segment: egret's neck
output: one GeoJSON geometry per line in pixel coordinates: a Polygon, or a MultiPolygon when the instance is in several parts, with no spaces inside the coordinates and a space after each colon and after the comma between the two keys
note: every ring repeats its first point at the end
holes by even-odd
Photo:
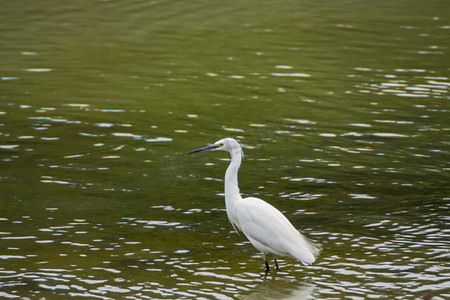
{"type": "Polygon", "coordinates": [[[242,157],[242,151],[239,146],[230,151],[231,157],[231,161],[226,171],[225,176],[225,201],[227,214],[230,221],[234,228],[236,229],[238,228],[242,230],[241,226],[237,217],[237,210],[238,204],[242,199],[239,191],[238,182],[238,171],[241,163],[242,157]]]}
{"type": "Polygon", "coordinates": [[[241,149],[234,149],[231,153],[231,161],[226,171],[225,178],[225,198],[227,207],[227,211],[234,202],[238,201],[241,197],[239,192],[238,181],[238,172],[241,162],[242,158],[241,149]]]}

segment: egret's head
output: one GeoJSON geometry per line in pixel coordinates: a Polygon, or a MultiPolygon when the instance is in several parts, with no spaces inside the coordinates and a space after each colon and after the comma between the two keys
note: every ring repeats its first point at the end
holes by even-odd
{"type": "Polygon", "coordinates": [[[207,150],[220,150],[227,151],[231,153],[235,152],[236,151],[240,153],[242,156],[242,150],[239,144],[235,139],[231,138],[225,138],[218,141],[211,145],[194,150],[188,153],[189,154],[195,153],[207,150]]]}

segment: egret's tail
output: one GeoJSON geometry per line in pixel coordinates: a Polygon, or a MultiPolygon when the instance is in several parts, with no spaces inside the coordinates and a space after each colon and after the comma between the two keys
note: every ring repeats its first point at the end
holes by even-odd
{"type": "Polygon", "coordinates": [[[314,243],[310,241],[305,237],[301,234],[299,232],[299,239],[297,245],[294,246],[291,250],[291,255],[306,264],[310,264],[314,262],[319,254],[321,249],[320,250],[320,245],[314,243]]]}

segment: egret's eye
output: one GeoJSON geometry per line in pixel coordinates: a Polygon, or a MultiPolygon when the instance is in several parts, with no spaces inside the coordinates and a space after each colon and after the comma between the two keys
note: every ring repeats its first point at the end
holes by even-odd
{"type": "Polygon", "coordinates": [[[222,146],[225,144],[221,143],[217,145],[220,147],[224,147],[222,146]]]}

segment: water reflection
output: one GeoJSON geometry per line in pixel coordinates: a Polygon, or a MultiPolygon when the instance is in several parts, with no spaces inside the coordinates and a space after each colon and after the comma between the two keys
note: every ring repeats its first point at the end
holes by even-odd
{"type": "Polygon", "coordinates": [[[72,298],[129,299],[176,298],[194,299],[313,298],[366,298],[417,299],[430,292],[438,299],[449,298],[449,253],[448,138],[448,96],[450,81],[445,63],[449,25],[441,1],[433,0],[426,4],[353,1],[348,6],[291,1],[277,3],[248,1],[231,4],[200,1],[164,3],[96,1],[65,6],[49,1],[45,5],[10,1],[2,4],[2,64],[0,99],[0,298],[72,298]],[[228,157],[187,158],[185,153],[200,144],[229,135],[245,144],[246,167],[240,171],[241,192],[262,198],[280,208],[300,228],[324,247],[316,264],[306,267],[291,259],[280,259],[281,271],[264,277],[260,256],[247,241],[232,230],[224,211],[222,178],[228,157]]]}
{"type": "MultiPolygon", "coordinates": [[[[357,92],[364,93],[372,93],[378,95],[387,95],[392,94],[399,97],[422,98],[426,98],[431,97],[435,98],[444,97],[448,94],[449,82],[449,78],[442,76],[433,76],[433,73],[426,70],[419,69],[395,69],[389,74],[381,74],[386,72],[382,70],[377,70],[374,72],[380,72],[380,77],[383,77],[388,80],[384,82],[374,83],[365,83],[354,86],[361,89],[357,92]],[[414,80],[410,80],[410,76],[406,76],[405,73],[413,73],[414,80]],[[425,74],[418,76],[423,73],[425,74]]],[[[359,74],[353,75],[349,75],[350,77],[363,76],[364,72],[371,72],[375,71],[368,68],[356,68],[355,71],[359,71],[359,74]]],[[[415,107],[421,108],[425,108],[427,105],[415,105],[415,107]]]]}
{"type": "Polygon", "coordinates": [[[277,280],[275,274],[272,279],[266,278],[262,284],[258,285],[252,293],[244,296],[240,297],[240,299],[250,300],[251,299],[315,299],[311,296],[315,288],[315,285],[310,283],[296,283],[292,282],[287,279],[281,279],[277,280]]]}
{"type": "MultiPolygon", "coordinates": [[[[234,297],[239,293],[243,299],[264,298],[308,298],[310,294],[332,297],[344,293],[348,295],[379,295],[379,289],[391,292],[409,290],[405,297],[413,297],[430,289],[428,282],[433,282],[432,290],[446,289],[447,281],[441,274],[447,270],[446,266],[433,263],[448,256],[448,239],[450,232],[440,230],[439,222],[446,219],[433,213],[440,207],[436,207],[423,217],[435,220],[425,224],[409,223],[410,210],[398,211],[383,217],[367,216],[346,216],[347,227],[340,229],[348,232],[316,231],[307,234],[324,242],[324,251],[317,264],[305,268],[290,259],[279,261],[283,271],[266,275],[245,271],[260,265],[260,255],[256,255],[249,260],[243,260],[253,248],[247,243],[228,245],[215,240],[201,246],[195,244],[197,239],[192,237],[199,233],[195,226],[163,220],[143,219],[132,217],[123,217],[116,222],[113,230],[83,217],[66,222],[56,222],[51,226],[39,228],[21,235],[17,230],[6,230],[15,226],[33,223],[33,215],[14,219],[2,218],[2,244],[5,250],[0,257],[4,262],[0,278],[4,289],[3,296],[15,296],[22,286],[27,287],[36,286],[30,294],[35,296],[46,290],[58,295],[115,298],[122,294],[137,293],[139,297],[156,297],[163,295],[167,297],[234,297]],[[166,241],[162,245],[151,240],[157,236],[155,230],[183,242],[181,246],[166,241]],[[47,255],[30,253],[29,249],[53,250],[56,243],[58,250],[47,255]],[[297,282],[298,278],[310,277],[314,284],[297,282]],[[14,267],[19,261],[26,261],[19,273],[14,267]],[[148,282],[145,278],[151,276],[167,278],[148,282]],[[352,230],[352,226],[360,226],[364,229],[357,234],[352,230]],[[182,236],[187,232],[193,232],[188,243],[182,236]],[[241,249],[232,256],[225,255],[236,247],[241,249]],[[151,238],[145,239],[138,233],[142,231],[151,238]],[[206,257],[219,257],[224,254],[220,260],[210,260],[206,257]],[[421,284],[411,289],[411,281],[421,284]],[[126,277],[129,272],[134,274],[132,279],[126,277]],[[198,251],[207,251],[203,256],[198,251]],[[239,266],[236,270],[236,260],[239,266]]],[[[158,206],[153,209],[160,209],[182,215],[184,211],[168,206],[158,206]]],[[[58,216],[58,208],[48,208],[50,220],[58,216]]],[[[200,209],[186,211],[189,214],[206,214],[200,209]]],[[[223,228],[213,235],[223,236],[223,228]]],[[[239,240],[235,234],[231,240],[239,240]]]]}

